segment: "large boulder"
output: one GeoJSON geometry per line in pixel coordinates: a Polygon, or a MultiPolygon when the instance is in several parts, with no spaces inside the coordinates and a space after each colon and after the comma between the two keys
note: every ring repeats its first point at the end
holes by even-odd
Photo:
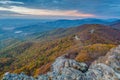
{"type": "Polygon", "coordinates": [[[117,46],[119,47],[109,50],[111,51],[107,53],[106,56],[100,57],[99,59],[92,63],[90,67],[94,66],[96,64],[102,63],[109,67],[113,69],[115,73],[119,78],[120,80],[120,46],[117,46]]]}
{"type": "Polygon", "coordinates": [[[59,72],[60,72],[65,68],[73,68],[82,72],[83,72],[87,71],[88,67],[85,63],[81,63],[74,61],[76,60],[71,59],[67,59],[63,56],[59,57],[58,57],[54,63],[52,65],[52,71],[59,72]]]}
{"type": "Polygon", "coordinates": [[[88,78],[85,80],[119,80],[119,78],[117,76],[115,71],[110,67],[102,63],[97,63],[99,64],[96,64],[92,66],[91,67],[85,74],[86,74],[86,78],[88,78]]]}
{"type": "Polygon", "coordinates": [[[85,63],[81,63],[74,61],[76,60],[71,59],[67,59],[63,56],[62,56],[58,58],[57,58],[55,62],[53,63],[51,68],[52,72],[47,73],[47,77],[48,76],[50,80],[78,80],[84,76],[83,72],[87,71],[88,67],[85,63]]]}

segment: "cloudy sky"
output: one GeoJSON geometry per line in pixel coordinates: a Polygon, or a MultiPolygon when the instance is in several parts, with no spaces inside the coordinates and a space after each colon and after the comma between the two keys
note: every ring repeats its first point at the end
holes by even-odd
{"type": "Polygon", "coordinates": [[[59,18],[57,19],[64,18],[74,19],[85,18],[120,18],[120,0],[0,0],[0,18],[39,18],[44,19],[59,18]]]}

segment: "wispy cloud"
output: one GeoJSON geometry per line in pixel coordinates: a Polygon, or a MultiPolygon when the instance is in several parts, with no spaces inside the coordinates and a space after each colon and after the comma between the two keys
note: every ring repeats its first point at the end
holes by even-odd
{"type": "Polygon", "coordinates": [[[0,4],[6,4],[4,5],[9,4],[25,4],[23,2],[13,1],[8,1],[4,0],[6,1],[0,1],[0,4]]]}
{"type": "Polygon", "coordinates": [[[55,10],[41,9],[36,9],[24,7],[12,6],[8,7],[10,8],[2,7],[0,7],[0,11],[8,11],[18,13],[24,15],[28,15],[41,16],[66,16],[79,17],[94,17],[96,16],[92,14],[80,13],[79,11],[75,10],[55,10]]]}

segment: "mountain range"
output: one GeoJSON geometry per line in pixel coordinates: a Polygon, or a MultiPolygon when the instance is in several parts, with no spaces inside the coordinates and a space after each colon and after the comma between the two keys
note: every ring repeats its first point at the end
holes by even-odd
{"type": "Polygon", "coordinates": [[[14,19],[16,20],[12,19],[14,20],[8,19],[9,20],[3,19],[5,20],[0,20],[0,40],[5,39],[11,38],[11,37],[15,38],[24,39],[25,37],[35,33],[48,31],[61,28],[66,28],[78,26],[85,24],[101,24],[108,25],[112,22],[116,21],[118,19],[107,19],[109,20],[105,19],[107,20],[99,19],[89,18],[87,19],[71,20],[34,20],[14,19]],[[7,36],[4,36],[5,35],[7,36]]]}
{"type": "Polygon", "coordinates": [[[114,22],[109,26],[111,26],[116,29],[119,29],[120,31],[120,20],[114,22]]]}

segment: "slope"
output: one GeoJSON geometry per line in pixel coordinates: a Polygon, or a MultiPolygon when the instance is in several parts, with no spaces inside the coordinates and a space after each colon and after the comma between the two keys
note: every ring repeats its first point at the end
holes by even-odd
{"type": "Polygon", "coordinates": [[[28,41],[22,42],[17,45],[13,46],[10,46],[0,52],[0,73],[1,75],[7,71],[17,73],[24,72],[28,74],[28,75],[32,75],[37,76],[38,74],[45,73],[50,70],[50,67],[54,60],[58,57],[62,55],[67,53],[68,55],[65,57],[69,58],[73,58],[81,62],[85,62],[88,64],[89,64],[98,58],[98,57],[103,56],[112,48],[119,44],[120,40],[119,34],[120,36],[120,31],[113,29],[107,26],[96,24],[86,24],[88,25],[84,25],[76,27],[64,29],[59,29],[45,33],[42,34],[42,35],[38,33],[31,36],[34,36],[34,38],[28,41]]]}

